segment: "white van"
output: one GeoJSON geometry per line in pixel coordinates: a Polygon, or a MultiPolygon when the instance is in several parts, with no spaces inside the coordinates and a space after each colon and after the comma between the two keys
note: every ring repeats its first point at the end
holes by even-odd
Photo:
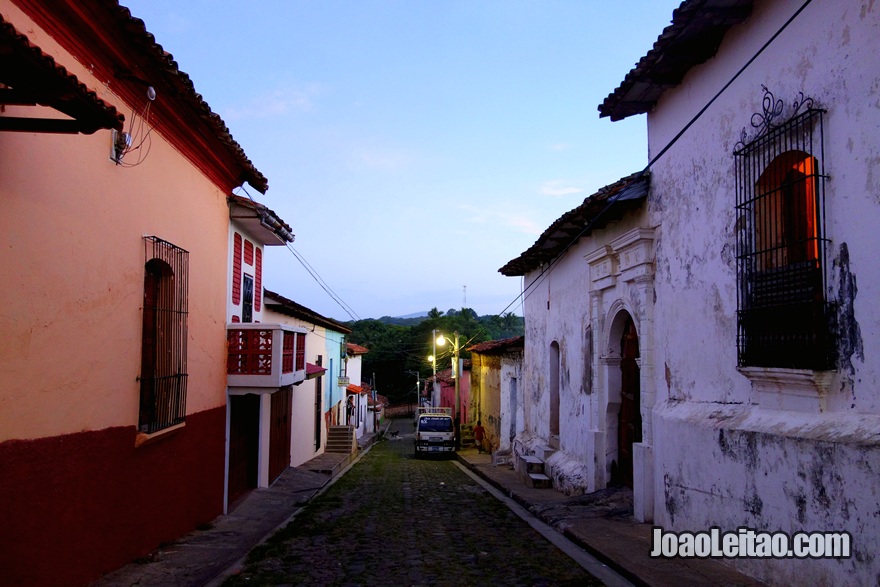
{"type": "Polygon", "coordinates": [[[414,454],[417,459],[420,455],[432,454],[441,454],[452,455],[455,448],[455,430],[450,408],[419,407],[416,415],[414,441],[414,454]]]}

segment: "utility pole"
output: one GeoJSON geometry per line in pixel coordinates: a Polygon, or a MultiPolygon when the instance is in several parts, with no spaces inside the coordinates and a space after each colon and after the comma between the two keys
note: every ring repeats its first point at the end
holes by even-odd
{"type": "Polygon", "coordinates": [[[420,377],[418,372],[416,371],[406,371],[406,373],[415,375],[416,377],[416,403],[419,403],[420,385],[420,377]]]}
{"type": "Polygon", "coordinates": [[[460,381],[462,374],[461,363],[459,357],[459,334],[456,330],[454,333],[454,346],[453,350],[455,370],[455,414],[454,421],[456,422],[455,429],[455,450],[461,449],[461,410],[460,387],[460,381]]]}

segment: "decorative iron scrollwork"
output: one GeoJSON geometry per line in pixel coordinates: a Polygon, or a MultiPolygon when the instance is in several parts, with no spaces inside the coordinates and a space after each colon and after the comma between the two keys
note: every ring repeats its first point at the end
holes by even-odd
{"type": "Polygon", "coordinates": [[[780,127],[801,113],[801,109],[808,110],[814,108],[814,102],[813,98],[805,96],[803,92],[799,92],[798,98],[792,104],[788,116],[783,120],[782,116],[785,109],[783,101],[776,98],[768,88],[762,84],[761,87],[764,92],[762,103],[762,112],[757,112],[752,115],[750,122],[755,131],[750,137],[745,127],[742,129],[740,139],[735,146],[735,151],[740,150],[757,139],[780,127]]]}

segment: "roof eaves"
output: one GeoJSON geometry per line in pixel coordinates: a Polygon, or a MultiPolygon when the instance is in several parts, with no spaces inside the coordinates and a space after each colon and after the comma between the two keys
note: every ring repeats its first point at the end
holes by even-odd
{"type": "Polygon", "coordinates": [[[260,192],[265,193],[268,189],[268,180],[254,165],[246,155],[243,149],[234,139],[230,131],[220,116],[214,112],[201,95],[197,92],[189,75],[181,70],[171,54],[164,49],[147,29],[143,20],[133,16],[128,8],[118,4],[118,1],[111,0],[107,3],[115,6],[117,19],[135,42],[144,46],[156,64],[175,85],[180,97],[190,105],[196,115],[230,154],[241,168],[239,179],[242,183],[246,182],[260,192]]]}
{"type": "Polygon", "coordinates": [[[284,242],[294,242],[294,236],[291,227],[281,219],[279,215],[264,205],[249,198],[232,194],[227,197],[229,203],[241,206],[254,211],[261,222],[284,242]]]}
{"type": "Polygon", "coordinates": [[[754,0],[685,0],[673,13],[672,22],[661,33],[651,49],[625,77],[621,83],[598,107],[600,117],[610,117],[613,122],[632,115],[646,113],[651,110],[666,90],[678,86],[690,69],[714,56],[725,35],[730,28],[746,20],[751,14],[754,0]]]}
{"type": "Polygon", "coordinates": [[[350,334],[351,330],[339,322],[330,318],[321,315],[316,312],[281,295],[268,289],[264,288],[264,297],[271,297],[277,299],[280,303],[275,304],[267,301],[265,305],[271,309],[329,329],[342,334],[350,334]]]}
{"type": "Polygon", "coordinates": [[[578,239],[589,235],[593,228],[599,228],[631,209],[641,205],[641,200],[647,197],[650,183],[650,174],[646,172],[638,172],[602,188],[586,198],[581,205],[564,214],[547,228],[533,245],[518,257],[510,261],[498,270],[505,276],[522,276],[546,263],[551,262],[566,251],[578,239]]]}
{"type": "Polygon", "coordinates": [[[481,354],[500,354],[511,350],[524,348],[524,336],[518,336],[502,339],[487,341],[468,347],[464,350],[481,354]]]}
{"type": "MultiPolygon", "coordinates": [[[[100,129],[123,129],[124,116],[113,106],[101,99],[75,76],[39,47],[31,43],[27,36],[21,33],[0,15],[0,61],[2,73],[0,80],[5,86],[3,93],[13,93],[20,98],[31,100],[36,104],[50,107],[75,119],[71,121],[55,120],[56,125],[69,127],[74,132],[91,134],[100,129]]],[[[4,117],[4,122],[11,123],[11,117],[4,117]]]]}

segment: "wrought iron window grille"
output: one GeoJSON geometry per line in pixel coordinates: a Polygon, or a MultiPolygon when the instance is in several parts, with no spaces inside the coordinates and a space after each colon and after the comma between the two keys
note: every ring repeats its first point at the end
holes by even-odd
{"type": "Polygon", "coordinates": [[[737,342],[739,366],[790,368],[826,370],[835,368],[833,306],[826,300],[827,278],[824,183],[823,118],[825,111],[801,93],[789,110],[764,85],[763,111],[752,115],[751,124],[755,131],[750,137],[744,128],[734,151],[736,182],[737,308],[737,342]]]}
{"type": "Polygon", "coordinates": [[[181,423],[185,421],[187,383],[188,255],[187,251],[155,236],[144,236],[145,268],[141,373],[138,379],[140,383],[139,430],[149,434],[181,423]]]}

